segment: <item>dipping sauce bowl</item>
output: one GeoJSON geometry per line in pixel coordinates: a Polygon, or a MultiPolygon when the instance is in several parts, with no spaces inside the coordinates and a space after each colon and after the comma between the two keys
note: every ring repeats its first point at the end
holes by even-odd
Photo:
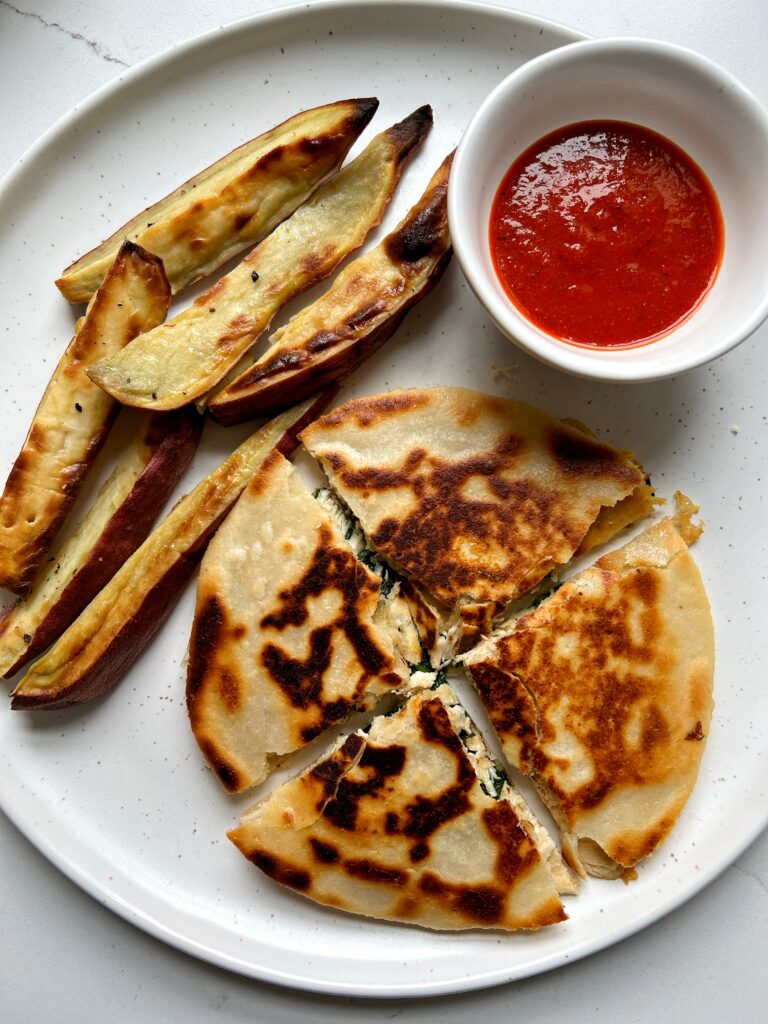
{"type": "MultiPolygon", "coordinates": [[[[448,211],[454,250],[469,284],[500,330],[521,348],[542,361],[575,375],[598,380],[639,382],[672,376],[706,363],[732,349],[751,334],[768,315],[768,115],[754,96],[725,70],[700,55],[676,45],[648,40],[619,38],[579,42],[557,49],[528,62],[498,85],[484,101],[466,129],[454,159],[449,188],[448,211]],[[598,121],[621,121],[653,130],[679,147],[704,172],[719,202],[724,230],[722,261],[714,283],[688,317],[652,341],[626,347],[572,343],[545,331],[514,302],[498,275],[492,255],[489,229],[492,209],[500,184],[513,162],[540,138],[571,124],[598,121]]],[[[595,280],[591,301],[600,304],[600,280],[595,280]]]]}

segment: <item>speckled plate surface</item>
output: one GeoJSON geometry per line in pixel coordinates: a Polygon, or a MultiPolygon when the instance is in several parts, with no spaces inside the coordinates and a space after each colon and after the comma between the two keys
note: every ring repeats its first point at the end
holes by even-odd
{"type": "MultiPolygon", "coordinates": [[[[701,503],[708,529],[694,551],[712,597],[717,639],[716,712],[699,783],[672,837],[629,885],[591,880],[568,906],[569,922],[534,935],[440,934],[333,913],[273,885],[245,862],[223,835],[250,799],[230,800],[205,768],[187,725],[184,703],[184,658],[195,596],[191,586],[162,631],[111,695],[82,708],[60,713],[6,713],[0,716],[0,804],[33,843],[98,900],[161,939],[219,965],[273,982],[328,992],[396,996],[466,990],[530,975],[606,947],[668,912],[721,871],[764,826],[768,701],[764,644],[766,537],[766,328],[724,360],[679,379],[639,386],[602,386],[562,376],[526,358],[493,329],[454,266],[391,342],[348,382],[343,397],[413,384],[463,384],[537,403],[555,414],[580,418],[609,440],[636,450],[666,497],[679,486],[701,503]]],[[[347,96],[378,94],[382,107],[362,140],[426,101],[435,108],[435,130],[408,173],[381,231],[387,231],[421,190],[483,96],[499,79],[526,59],[577,37],[572,31],[479,3],[334,3],[263,16],[208,35],[126,73],[56,125],[7,177],[0,191],[4,392],[0,418],[0,467],[10,467],[50,371],[71,334],[73,315],[51,283],[65,265],[145,205],[224,152],[302,107],[347,96]]],[[[202,450],[182,485],[186,491],[248,433],[207,428],[202,450]]],[[[121,440],[118,430],[99,465],[102,478],[121,440]]]]}

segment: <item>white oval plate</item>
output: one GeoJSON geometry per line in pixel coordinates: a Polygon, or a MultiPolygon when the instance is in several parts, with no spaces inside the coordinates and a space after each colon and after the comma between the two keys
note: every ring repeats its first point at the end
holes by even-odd
{"type": "MultiPolygon", "coordinates": [[[[677,380],[641,386],[602,386],[564,377],[526,358],[492,327],[453,265],[436,291],[411,314],[398,335],[348,382],[343,398],[396,386],[460,383],[533,401],[560,415],[580,417],[614,443],[635,447],[666,496],[679,486],[701,502],[708,528],[696,554],[711,592],[718,639],[717,709],[700,780],[673,836],[629,885],[591,880],[568,906],[569,922],[534,935],[442,934],[373,922],[323,909],[270,883],[235,851],[223,835],[249,800],[231,801],[205,768],[188,728],[184,704],[184,657],[192,612],[191,586],[163,629],[115,691],[90,705],[62,713],[6,713],[0,716],[0,804],[35,845],[84,889],[147,932],[213,963],[284,985],[352,995],[425,995],[487,986],[545,970],[610,945],[669,911],[721,871],[766,824],[763,785],[768,717],[765,654],[757,636],[766,540],[764,499],[768,454],[761,417],[766,389],[766,338],[759,336],[719,363],[677,380]]],[[[487,91],[518,64],[579,35],[546,22],[478,3],[332,3],[268,14],[205,36],[129,71],[64,118],[17,164],[0,189],[4,390],[0,419],[0,466],[8,467],[18,451],[39,395],[72,330],[73,314],[51,284],[63,267],[142,207],[221,154],[303,107],[348,96],[377,94],[382,106],[365,138],[426,101],[435,106],[435,130],[407,174],[382,230],[387,230],[414,200],[487,91]]],[[[208,428],[201,453],[183,484],[186,491],[248,432],[208,428]]]]}

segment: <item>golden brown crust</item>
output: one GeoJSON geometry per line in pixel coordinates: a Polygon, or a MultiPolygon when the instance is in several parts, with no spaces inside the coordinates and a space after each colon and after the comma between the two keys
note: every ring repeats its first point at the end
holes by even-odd
{"type": "Polygon", "coordinates": [[[226,386],[208,403],[212,415],[225,426],[270,413],[307,395],[328,382],[346,377],[391,337],[407,314],[438,282],[451,257],[447,215],[447,192],[452,153],[433,176],[424,194],[399,225],[379,245],[352,263],[339,275],[330,290],[274,334],[264,355],[226,386]]]}
{"type": "Polygon", "coordinates": [[[376,719],[367,735],[355,734],[304,774],[292,780],[244,815],[229,837],[248,859],[274,880],[317,901],[343,910],[440,929],[495,928],[540,928],[566,919],[554,882],[527,827],[509,802],[486,795],[440,698],[429,694],[413,696],[396,716],[376,719]]]}
{"type": "Polygon", "coordinates": [[[615,505],[642,483],[642,473],[630,456],[530,406],[457,387],[400,391],[356,399],[321,418],[304,432],[301,440],[322,463],[334,486],[355,513],[372,545],[395,567],[408,573],[446,606],[465,608],[470,630],[483,629],[504,607],[540,581],[555,566],[569,561],[603,507],[615,505]]]}
{"type": "Polygon", "coordinates": [[[328,393],[286,412],[259,430],[177,504],[47,653],[31,667],[12,693],[13,709],[32,708],[57,709],[90,700],[115,685],[165,619],[201,557],[207,543],[249,479],[274,447],[287,454],[297,444],[296,433],[329,399],[328,393]]]}
{"type": "Polygon", "coordinates": [[[50,555],[27,596],[9,610],[0,625],[0,673],[8,679],[56,640],[106,584],[149,534],[153,524],[188,465],[197,447],[203,420],[190,408],[172,413],[151,414],[139,434],[99,493],[93,507],[55,555],[50,555]]]}
{"type": "Polygon", "coordinates": [[[101,361],[90,369],[91,379],[124,404],[156,409],[172,409],[195,400],[216,386],[252,346],[284,304],[333,272],[342,260],[363,243],[369,231],[380,222],[408,160],[423,141],[432,123],[431,110],[426,106],[375,138],[363,152],[266,238],[239,265],[162,328],[145,334],[131,351],[101,361]]]}
{"type": "Polygon", "coordinates": [[[67,268],[56,283],[63,295],[71,302],[86,302],[97,288],[123,239],[135,241],[162,258],[174,294],[192,282],[211,273],[249,245],[255,244],[294,210],[339,169],[350,148],[374,114],[379,102],[373,98],[340,101],[303,111],[226,155],[117,230],[113,235],[67,268]]]}
{"type": "Polygon", "coordinates": [[[117,404],[90,381],[85,370],[99,357],[116,353],[142,332],[150,329],[164,320],[171,297],[161,261],[132,243],[124,244],[78,327],[75,336],[59,362],[39,404],[26,439],[10,473],[0,500],[0,586],[23,595],[33,582],[109,432],[117,412],[117,404]]]}
{"type": "Polygon", "coordinates": [[[403,682],[389,634],[375,625],[374,618],[379,603],[380,581],[356,557],[324,508],[314,499],[285,459],[273,454],[256,473],[210,545],[201,568],[187,674],[187,706],[194,736],[226,790],[234,793],[262,781],[278,757],[299,749],[359,706],[403,682]]]}
{"type": "Polygon", "coordinates": [[[693,560],[672,521],[667,518],[572,579],[536,609],[519,619],[511,631],[466,656],[465,661],[511,762],[535,778],[562,828],[571,835],[572,857],[600,874],[610,873],[610,861],[619,866],[615,874],[648,856],[669,834],[695,783],[710,718],[714,652],[711,617],[704,588],[693,560]]]}

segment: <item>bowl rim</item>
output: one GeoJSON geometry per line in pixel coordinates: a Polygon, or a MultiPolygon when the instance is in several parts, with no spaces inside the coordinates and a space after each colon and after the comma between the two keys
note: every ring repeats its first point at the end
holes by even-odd
{"type": "Polygon", "coordinates": [[[469,240],[471,228],[468,224],[463,182],[479,128],[490,114],[552,67],[617,53],[665,57],[688,66],[693,72],[712,81],[758,123],[768,146],[768,112],[753,93],[726,68],[700,53],[680,44],[634,36],[613,36],[605,38],[576,41],[535,57],[501,80],[484,99],[466,127],[453,159],[448,192],[448,220],[456,258],[471,288],[496,325],[512,342],[542,362],[576,376],[594,380],[620,382],[644,382],[668,378],[706,364],[738,346],[752,334],[768,316],[768,289],[760,302],[717,340],[704,347],[691,346],[680,352],[659,357],[655,342],[621,349],[583,349],[548,335],[539,329],[507,299],[502,297],[475,256],[475,246],[469,240]]]}

